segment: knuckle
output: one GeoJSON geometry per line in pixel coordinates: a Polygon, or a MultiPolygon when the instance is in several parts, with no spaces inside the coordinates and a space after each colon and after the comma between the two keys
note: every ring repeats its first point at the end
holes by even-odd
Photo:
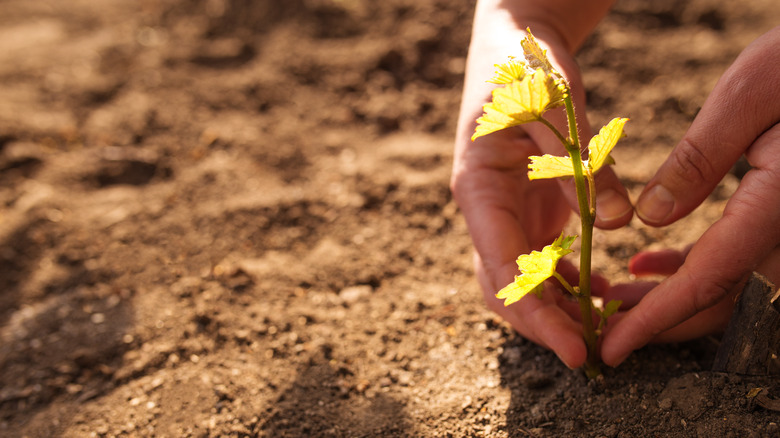
{"type": "Polygon", "coordinates": [[[714,176],[715,172],[712,163],[700,144],[695,142],[688,138],[684,138],[677,146],[672,156],[674,161],[672,167],[679,179],[692,184],[708,181],[714,176]]]}
{"type": "Polygon", "coordinates": [[[636,313],[635,311],[636,315],[636,322],[642,333],[648,334],[650,338],[652,338],[664,331],[665,327],[659,324],[659,320],[650,318],[647,313],[641,313],[643,312],[636,313]]]}
{"type": "Polygon", "coordinates": [[[693,303],[694,309],[694,314],[705,310],[715,305],[716,304],[733,289],[737,282],[728,280],[724,280],[713,283],[699,291],[695,294],[693,303]]]}

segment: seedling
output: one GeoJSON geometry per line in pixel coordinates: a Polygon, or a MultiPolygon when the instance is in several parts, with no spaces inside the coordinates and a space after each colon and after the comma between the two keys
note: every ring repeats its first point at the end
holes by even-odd
{"type": "Polygon", "coordinates": [[[510,58],[507,63],[496,65],[496,75],[490,82],[501,86],[492,91],[492,101],[483,106],[484,113],[478,120],[472,140],[503,129],[532,122],[540,122],[552,131],[568,152],[569,158],[549,155],[531,156],[528,175],[529,180],[574,177],[581,221],[579,285],[571,286],[556,270],[559,259],[574,251],[570,248],[577,237],[561,235],[541,250],[518,256],[517,262],[521,275],[516,276],[514,281],[499,291],[497,297],[504,300],[506,307],[532,293],[541,297],[544,282],[553,277],[578,301],[582,320],[583,334],[587,349],[587,359],[584,366],[586,374],[592,378],[600,375],[597,339],[608,317],[617,311],[621,302],[613,299],[602,308],[596,307],[591,297],[591,263],[593,227],[596,215],[596,203],[595,174],[605,166],[615,162],[609,154],[623,134],[626,118],[614,118],[589,141],[587,159],[583,159],[570,86],[566,79],[552,65],[528,28],[528,33],[521,43],[524,54],[524,60],[510,58]],[[568,122],[568,135],[566,136],[544,117],[545,111],[564,106],[568,122]],[[599,316],[598,326],[594,326],[593,313],[599,316]]]}

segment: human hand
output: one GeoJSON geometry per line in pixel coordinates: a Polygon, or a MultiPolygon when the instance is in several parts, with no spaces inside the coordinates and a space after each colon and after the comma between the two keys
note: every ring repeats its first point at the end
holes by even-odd
{"type": "MultiPolygon", "coordinates": [[[[527,176],[528,156],[546,153],[561,155],[566,154],[560,142],[541,125],[524,125],[524,129],[512,128],[470,141],[477,117],[482,114],[482,105],[489,100],[491,87],[484,80],[493,76],[493,64],[505,60],[507,55],[518,52],[520,39],[526,35],[514,25],[503,30],[499,39],[479,40],[479,28],[475,28],[476,41],[472,41],[457,135],[452,185],[454,196],[465,216],[476,251],[475,260],[476,271],[488,306],[506,320],[524,337],[551,349],[570,367],[578,367],[585,361],[586,350],[579,321],[579,308],[549,285],[540,299],[523,300],[507,308],[495,296],[496,292],[511,281],[518,272],[515,262],[518,255],[539,249],[559,235],[573,208],[577,209],[577,200],[571,181],[561,183],[556,180],[529,181],[527,176]],[[514,44],[494,44],[510,41],[513,34],[517,36],[514,44]]],[[[600,194],[596,225],[605,228],[623,226],[634,214],[625,190],[610,169],[604,169],[597,177],[597,189],[600,194]]],[[[581,80],[564,41],[547,27],[530,25],[539,42],[548,49],[548,54],[557,69],[566,76],[578,94],[574,96],[575,104],[584,109],[581,80]]],[[[564,113],[546,116],[563,132],[567,131],[564,113]]],[[[558,266],[565,277],[576,278],[576,270],[563,262],[558,266]]],[[[579,120],[582,138],[590,138],[590,128],[584,120],[579,120]]],[[[603,279],[593,282],[594,293],[607,288],[603,279]]],[[[493,27],[501,20],[490,20],[493,27]]]]}
{"type": "Polygon", "coordinates": [[[656,226],[668,225],[688,214],[706,198],[742,154],[753,168],[742,179],[738,189],[727,203],[722,217],[710,227],[692,247],[687,255],[669,253],[673,258],[671,262],[655,252],[638,254],[633,266],[641,271],[672,271],[667,279],[638,300],[637,289],[612,288],[608,297],[638,302],[624,316],[616,315],[605,331],[601,352],[602,358],[608,365],[617,366],[634,350],[651,341],[679,341],[694,338],[723,329],[735,304],[730,296],[736,293],[739,285],[753,270],[763,274],[776,284],[780,284],[780,122],[780,30],[780,25],[762,36],[745,49],[719,81],[684,137],[645,188],[637,203],[637,214],[645,223],[656,226]]]}

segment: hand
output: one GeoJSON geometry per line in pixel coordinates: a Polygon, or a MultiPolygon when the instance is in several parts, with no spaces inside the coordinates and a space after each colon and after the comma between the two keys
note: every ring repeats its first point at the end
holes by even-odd
{"type": "MultiPolygon", "coordinates": [[[[684,258],[676,256],[679,269],[647,294],[619,320],[608,325],[604,336],[601,353],[605,363],[616,367],[634,350],[651,341],[680,341],[715,332],[724,327],[733,307],[732,295],[739,289],[738,285],[754,270],[765,275],[776,284],[780,284],[780,123],[780,89],[780,26],[765,34],[745,49],[720,80],[684,137],[645,188],[637,203],[637,214],[645,223],[656,226],[668,225],[688,214],[706,198],[741,155],[745,155],[752,168],[741,181],[738,189],[727,204],[722,217],[707,230],[684,258]]],[[[634,263],[644,270],[653,271],[665,263],[657,254],[644,253],[637,256],[634,263]]],[[[620,287],[609,292],[611,298],[621,298],[620,287]]]]}
{"type": "MultiPolygon", "coordinates": [[[[493,65],[519,50],[519,41],[525,34],[516,28],[502,30],[500,40],[491,39],[489,43],[480,42],[478,25],[475,29],[477,40],[472,42],[457,136],[452,186],[455,198],[463,212],[476,250],[475,263],[477,274],[488,306],[506,320],[524,337],[553,350],[569,368],[579,367],[586,359],[586,350],[579,321],[579,308],[549,285],[540,299],[530,297],[508,307],[494,297],[497,291],[512,281],[518,272],[515,261],[518,255],[540,249],[557,237],[577,203],[572,181],[542,180],[530,182],[527,177],[528,156],[546,153],[565,155],[564,147],[540,123],[496,132],[471,143],[476,118],[482,114],[482,105],[489,100],[491,86],[484,82],[493,76],[493,65]],[[504,45],[491,43],[496,41],[511,42],[504,45]],[[512,45],[510,35],[517,35],[512,45]]],[[[611,170],[606,169],[599,173],[597,188],[599,195],[597,226],[608,228],[622,226],[631,219],[633,212],[625,190],[611,170]]],[[[584,110],[584,96],[578,72],[562,38],[541,25],[531,26],[540,43],[546,46],[551,60],[568,79],[578,94],[574,96],[576,106],[584,110]]],[[[566,132],[565,115],[561,112],[548,117],[562,132],[566,132]]],[[[590,140],[591,131],[584,119],[579,121],[582,139],[590,140]]],[[[568,278],[576,277],[576,269],[562,262],[559,267],[568,278]]],[[[595,293],[606,288],[605,282],[597,280],[593,283],[595,293]]],[[[491,20],[491,25],[496,26],[499,21],[491,20]]]]}

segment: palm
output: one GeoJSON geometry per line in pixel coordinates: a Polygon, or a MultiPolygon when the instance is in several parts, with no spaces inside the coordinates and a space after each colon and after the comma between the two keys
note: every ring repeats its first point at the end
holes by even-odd
{"type": "MultiPolygon", "coordinates": [[[[484,260],[488,271],[500,270],[504,264],[512,264],[519,254],[540,248],[554,239],[569,217],[571,211],[562,194],[558,183],[554,181],[529,181],[527,175],[528,156],[541,153],[535,143],[521,131],[511,130],[494,134],[492,138],[477,141],[465,164],[470,170],[464,173],[459,183],[468,186],[469,202],[480,207],[467,216],[478,251],[482,254],[492,254],[491,260],[484,260]]],[[[510,275],[505,281],[513,280],[510,275]]]]}

